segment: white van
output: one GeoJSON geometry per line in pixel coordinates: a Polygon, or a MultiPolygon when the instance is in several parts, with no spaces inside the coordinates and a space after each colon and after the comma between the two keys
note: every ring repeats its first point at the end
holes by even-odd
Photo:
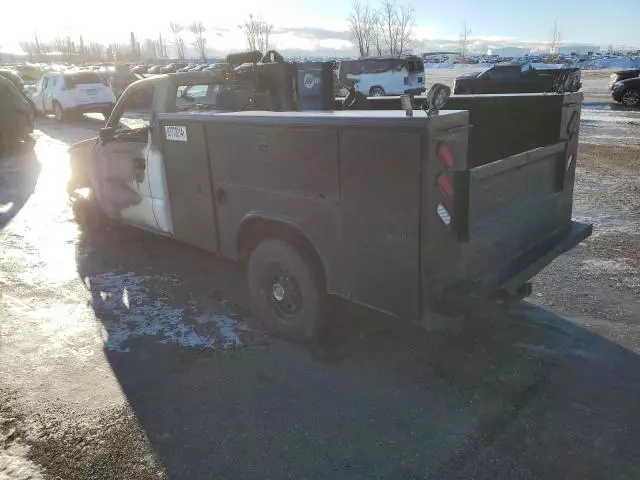
{"type": "Polygon", "coordinates": [[[57,120],[62,121],[75,114],[79,115],[85,113],[102,113],[107,119],[113,109],[116,99],[113,92],[105,83],[97,72],[89,71],[77,71],[79,72],[51,73],[43,75],[37,84],[36,88],[31,97],[38,111],[43,114],[53,113],[57,120]]]}
{"type": "Polygon", "coordinates": [[[337,72],[339,89],[348,88],[353,85],[357,91],[369,96],[376,96],[410,94],[418,95],[424,93],[426,81],[423,61],[416,55],[397,57],[369,57],[356,60],[346,60],[339,63],[337,72]]]}

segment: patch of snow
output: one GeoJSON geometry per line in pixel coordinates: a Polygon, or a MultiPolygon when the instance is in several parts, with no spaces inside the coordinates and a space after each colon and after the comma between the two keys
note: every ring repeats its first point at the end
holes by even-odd
{"type": "Polygon", "coordinates": [[[585,69],[619,69],[617,70],[640,68],[640,59],[627,57],[617,57],[613,58],[602,58],[576,63],[575,66],[585,69]]]}
{"type": "Polygon", "coordinates": [[[12,447],[4,449],[0,451],[0,480],[41,480],[45,478],[37,466],[26,458],[28,451],[27,447],[20,447],[13,445],[12,447]]]}
{"type": "Polygon", "coordinates": [[[150,283],[176,283],[172,277],[144,277],[130,272],[122,274],[102,274],[90,277],[88,281],[93,300],[93,306],[97,316],[101,318],[105,334],[105,347],[111,351],[128,352],[127,342],[130,338],[145,336],[156,336],[159,343],[177,345],[189,348],[212,348],[232,349],[242,346],[240,332],[249,330],[247,326],[227,315],[215,314],[192,315],[192,312],[171,305],[171,300],[162,294],[151,290],[150,283]]]}

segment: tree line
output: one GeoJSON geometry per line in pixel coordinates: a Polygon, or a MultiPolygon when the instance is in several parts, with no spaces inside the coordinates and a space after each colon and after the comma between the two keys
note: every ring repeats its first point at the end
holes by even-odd
{"type": "Polygon", "coordinates": [[[386,54],[396,56],[410,52],[413,39],[413,30],[415,23],[415,12],[409,4],[400,4],[393,0],[382,0],[377,7],[370,4],[365,0],[354,0],[347,19],[354,43],[358,50],[361,57],[386,54]]]}
{"type": "MultiPolygon", "coordinates": [[[[63,37],[58,37],[45,41],[40,40],[36,33],[33,40],[19,42],[20,46],[31,59],[40,59],[49,57],[54,54],[63,61],[74,62],[127,61],[131,62],[169,57],[168,46],[173,46],[175,53],[174,57],[181,61],[185,60],[187,47],[190,43],[196,48],[202,61],[207,62],[206,52],[208,45],[207,28],[203,22],[197,21],[187,25],[183,25],[170,21],[169,28],[172,38],[168,38],[160,33],[157,39],[147,38],[139,42],[134,32],[130,33],[129,43],[111,43],[105,44],[93,41],[85,43],[82,35],[76,40],[69,36],[63,37]]],[[[251,50],[257,50],[264,52],[273,47],[270,38],[273,26],[258,16],[250,15],[240,27],[244,34],[247,47],[251,50]]]]}

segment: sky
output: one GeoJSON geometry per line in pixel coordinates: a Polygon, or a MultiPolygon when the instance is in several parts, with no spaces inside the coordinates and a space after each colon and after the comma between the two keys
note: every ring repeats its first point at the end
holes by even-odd
{"type": "MultiPolygon", "coordinates": [[[[89,0],[29,0],[29,14],[1,15],[0,20],[0,48],[11,49],[19,40],[32,39],[35,31],[41,40],[58,36],[83,37],[85,43],[91,41],[128,43],[131,30],[138,39],[157,38],[159,33],[167,35],[169,21],[186,24],[199,19],[209,28],[208,44],[215,51],[236,51],[244,49],[244,40],[239,26],[250,13],[261,16],[274,26],[273,40],[277,48],[314,52],[322,50],[353,51],[346,20],[351,3],[347,0],[242,0],[234,2],[215,0],[193,0],[179,3],[143,0],[112,0],[93,2],[89,0]]],[[[411,3],[416,13],[415,39],[424,42],[417,48],[428,49],[454,43],[465,20],[472,31],[470,36],[476,43],[514,46],[527,45],[533,46],[549,41],[556,20],[564,43],[582,43],[606,47],[611,44],[617,47],[640,47],[640,30],[637,25],[640,14],[640,0],[526,0],[415,0],[411,3]]],[[[377,0],[369,0],[373,7],[377,0]]]]}

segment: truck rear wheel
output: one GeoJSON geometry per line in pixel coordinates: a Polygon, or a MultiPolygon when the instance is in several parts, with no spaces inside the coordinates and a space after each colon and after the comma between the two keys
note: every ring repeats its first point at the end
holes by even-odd
{"type": "Polygon", "coordinates": [[[318,276],[309,260],[301,252],[282,240],[270,238],[261,242],[251,253],[247,271],[248,283],[254,314],[260,318],[267,328],[278,335],[294,341],[302,341],[310,339],[319,331],[323,318],[324,293],[318,282],[318,276]]]}

